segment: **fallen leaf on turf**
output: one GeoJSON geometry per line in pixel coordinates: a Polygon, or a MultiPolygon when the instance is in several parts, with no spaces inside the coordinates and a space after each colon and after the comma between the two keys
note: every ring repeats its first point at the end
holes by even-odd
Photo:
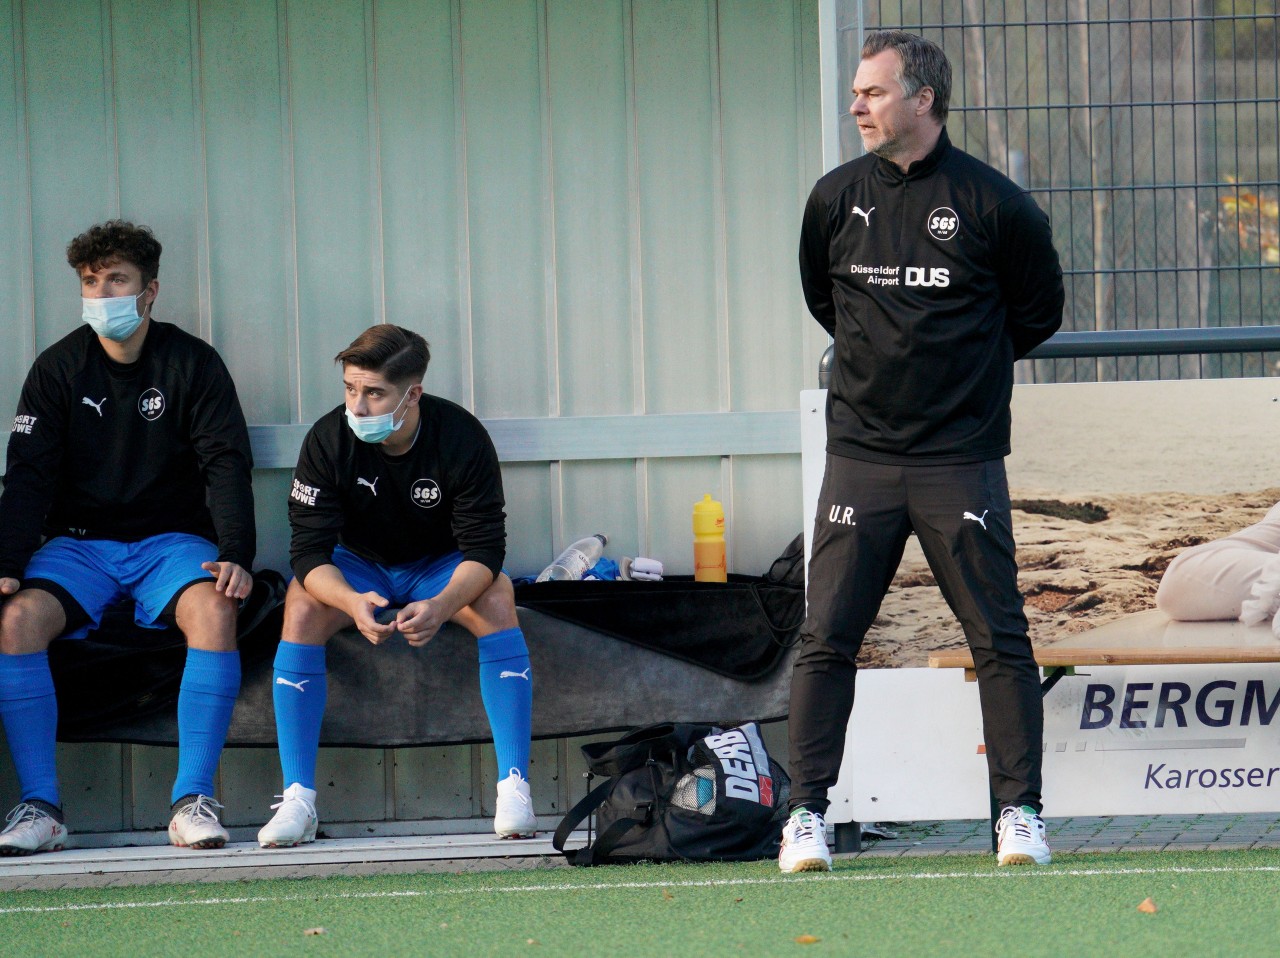
{"type": "Polygon", "coordinates": [[[666,900],[674,900],[674,895],[667,889],[662,889],[662,897],[666,900]]]}
{"type": "Polygon", "coordinates": [[[1157,912],[1157,907],[1153,900],[1149,897],[1141,902],[1137,907],[1138,912],[1153,914],[1157,912]]]}
{"type": "Polygon", "coordinates": [[[306,928],[303,932],[303,936],[317,936],[327,934],[327,930],[323,927],[306,928]]]}
{"type": "Polygon", "coordinates": [[[798,936],[793,940],[797,943],[807,945],[820,942],[821,939],[812,935],[806,934],[798,936]]]}

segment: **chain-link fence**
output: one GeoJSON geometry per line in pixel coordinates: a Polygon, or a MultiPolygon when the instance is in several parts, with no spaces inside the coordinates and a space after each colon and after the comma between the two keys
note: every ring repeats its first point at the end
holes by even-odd
{"type": "MultiPolygon", "coordinates": [[[[837,0],[841,108],[847,110],[863,30],[901,27],[941,43],[954,67],[950,133],[954,142],[1028,188],[1051,217],[1067,283],[1065,330],[1142,329],[1280,324],[1280,23],[1275,0],[863,0],[837,0]]],[[[1023,381],[1058,381],[1275,375],[1278,353],[1244,353],[1223,355],[1038,360],[1019,371],[1023,381]]],[[[840,121],[842,160],[862,152],[856,128],[846,114],[840,121]]]]}

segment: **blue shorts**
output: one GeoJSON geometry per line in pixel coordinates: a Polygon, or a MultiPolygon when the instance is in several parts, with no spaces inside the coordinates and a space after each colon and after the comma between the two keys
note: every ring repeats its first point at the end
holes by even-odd
{"type": "Polygon", "coordinates": [[[42,581],[55,587],[48,590],[63,604],[69,627],[61,638],[84,638],[90,630],[98,626],[105,611],[121,599],[132,598],[135,603],[134,623],[144,628],[164,628],[168,623],[160,620],[174,599],[190,584],[215,577],[201,568],[201,564],[217,560],[217,546],[202,537],[172,532],[129,543],[110,540],[79,540],[62,536],[49,540],[33,555],[23,575],[23,587],[41,588],[42,581]],[[80,608],[68,607],[68,598],[80,608]]]}
{"type": "Polygon", "coordinates": [[[393,566],[386,566],[361,557],[339,544],[333,549],[332,562],[341,571],[348,584],[358,593],[374,592],[388,599],[392,606],[401,606],[409,602],[433,598],[442,591],[463,559],[462,552],[457,552],[393,566]]]}

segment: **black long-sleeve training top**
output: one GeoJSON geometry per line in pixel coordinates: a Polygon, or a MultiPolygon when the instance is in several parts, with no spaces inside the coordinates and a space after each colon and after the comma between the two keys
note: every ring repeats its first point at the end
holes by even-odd
{"type": "Polygon", "coordinates": [[[1064,301],[1062,274],[1047,217],[1024,190],[994,169],[952,146],[944,128],[935,150],[904,173],[894,164],[870,153],[835,169],[817,182],[805,208],[799,256],[803,291],[811,313],[835,340],[836,352],[827,405],[828,451],[845,457],[892,464],[940,464],[985,461],[1009,454],[1013,363],[1060,328],[1064,301]]]}
{"type": "Polygon", "coordinates": [[[217,543],[219,559],[251,569],[257,547],[251,484],[252,457],[246,423],[231,377],[215,349],[174,325],[152,319],[138,360],[122,365],[109,359],[91,328],[84,324],[40,354],[24,382],[8,445],[7,466],[0,503],[0,577],[20,578],[42,535],[130,542],[165,533],[191,533],[217,543]]]}
{"type": "Polygon", "coordinates": [[[383,565],[397,565],[459,550],[465,559],[483,563],[495,576],[500,572],[505,553],[505,506],[497,455],[486,429],[470,412],[447,400],[424,393],[418,405],[422,422],[412,449],[400,456],[389,456],[380,444],[366,443],[355,436],[345,420],[345,406],[338,406],[315,423],[304,439],[290,493],[289,516],[292,532],[291,565],[299,582],[318,566],[331,563],[333,547],[339,542],[356,554],[383,565]]]}

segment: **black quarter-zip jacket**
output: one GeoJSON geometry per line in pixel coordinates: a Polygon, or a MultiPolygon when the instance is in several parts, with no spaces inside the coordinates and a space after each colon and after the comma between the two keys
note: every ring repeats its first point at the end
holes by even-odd
{"type": "Polygon", "coordinates": [[[109,359],[89,325],[82,325],[40,354],[25,380],[8,444],[7,467],[0,504],[0,577],[20,578],[42,535],[131,542],[166,533],[191,533],[217,543],[219,559],[251,569],[257,548],[251,482],[252,456],[246,423],[231,377],[214,348],[176,326],[152,319],[138,360],[125,366],[109,359]]]}
{"type": "Polygon", "coordinates": [[[896,165],[870,153],[839,167],[818,180],[805,208],[799,256],[802,286],[810,312],[835,340],[836,354],[827,402],[828,452],[846,457],[890,464],[958,464],[1001,458],[1009,453],[1013,364],[1061,326],[1064,294],[1061,270],[1048,219],[1026,191],[1001,174],[952,145],[944,128],[934,150],[903,173],[896,165]]]}
{"type": "Polygon", "coordinates": [[[316,421],[303,442],[290,494],[289,515],[292,530],[291,565],[299,582],[318,566],[331,563],[333,548],[339,542],[356,554],[382,565],[395,565],[460,551],[465,559],[482,563],[496,576],[501,571],[505,550],[505,512],[500,467],[495,449],[483,424],[465,409],[445,399],[424,393],[419,403],[420,429],[412,446],[404,455],[390,456],[380,446],[357,439],[345,420],[345,406],[339,406],[316,421]]]}

